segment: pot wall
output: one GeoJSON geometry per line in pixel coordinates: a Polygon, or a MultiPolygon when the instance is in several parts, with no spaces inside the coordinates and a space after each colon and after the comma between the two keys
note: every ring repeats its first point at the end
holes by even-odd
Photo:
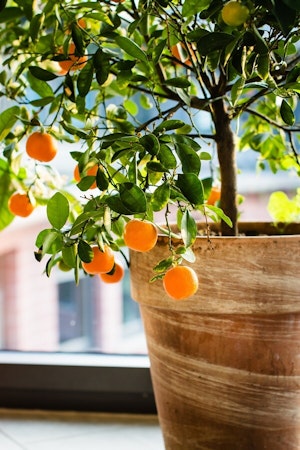
{"type": "Polygon", "coordinates": [[[131,253],[132,296],[140,303],[147,340],[151,365],[151,371],[158,411],[167,450],[189,450],[204,449],[217,450],[254,449],[287,450],[300,448],[300,238],[296,236],[248,237],[213,237],[209,243],[206,237],[199,238],[194,247],[198,262],[192,266],[198,272],[200,288],[193,298],[179,302],[171,300],[164,294],[161,282],[149,283],[154,265],[166,256],[167,241],[164,237],[160,239],[156,249],[146,254],[131,253]]]}

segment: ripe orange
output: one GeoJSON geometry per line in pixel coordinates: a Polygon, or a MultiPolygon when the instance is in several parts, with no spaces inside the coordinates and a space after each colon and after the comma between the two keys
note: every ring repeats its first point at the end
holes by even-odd
{"type": "Polygon", "coordinates": [[[56,156],[57,152],[57,143],[54,137],[47,133],[37,132],[33,132],[28,138],[26,144],[26,151],[29,157],[30,157],[41,162],[48,162],[52,160],[56,156]]]}
{"type": "Polygon", "coordinates": [[[132,219],[125,226],[123,238],[126,246],[131,249],[142,252],[146,252],[150,250],[155,246],[157,241],[158,233],[156,226],[149,221],[146,220],[132,219]]]}
{"type": "Polygon", "coordinates": [[[58,62],[58,63],[62,70],[61,73],[62,74],[66,73],[70,71],[73,71],[81,69],[85,66],[88,58],[87,55],[82,56],[78,56],[75,54],[76,50],[75,44],[74,43],[70,43],[68,51],[68,59],[61,61],[58,62]]]}
{"type": "Polygon", "coordinates": [[[224,22],[226,24],[233,27],[239,26],[246,22],[249,16],[249,9],[244,5],[238,1],[234,0],[232,0],[227,3],[226,3],[222,9],[221,14],[222,19],[224,22]]]}
{"type": "MultiPolygon", "coordinates": [[[[96,176],[97,174],[98,169],[98,165],[95,165],[91,167],[84,173],[84,176],[96,176]]],[[[81,178],[81,176],[79,172],[79,170],[78,163],[75,167],[74,172],[74,179],[78,182],[80,182],[81,178]]],[[[90,187],[90,189],[93,189],[97,187],[97,185],[96,180],[90,187]]]]}
{"type": "Polygon", "coordinates": [[[218,201],[220,200],[221,192],[220,188],[216,186],[213,186],[211,189],[210,193],[207,200],[207,204],[209,205],[213,205],[218,201]]]}
{"type": "Polygon", "coordinates": [[[24,193],[24,194],[19,193],[16,193],[12,194],[8,201],[8,207],[11,213],[17,216],[23,217],[27,217],[32,213],[34,209],[34,205],[32,204],[28,195],[24,193]]]}
{"type": "Polygon", "coordinates": [[[124,270],[123,266],[119,261],[115,261],[115,263],[113,269],[108,273],[103,273],[99,274],[100,277],[102,281],[104,281],[106,283],[116,283],[120,281],[121,281],[124,276],[124,270]]]}
{"type": "Polygon", "coordinates": [[[163,285],[166,292],[172,299],[177,300],[182,300],[187,298],[195,294],[198,288],[198,278],[195,271],[191,268],[187,266],[178,266],[173,267],[167,271],[163,279],[163,285]]]}
{"type": "Polygon", "coordinates": [[[113,269],[114,263],[115,258],[112,250],[105,244],[103,251],[97,246],[92,247],[93,257],[92,261],[88,263],[82,262],[82,266],[87,273],[90,274],[108,273],[113,269]]]}

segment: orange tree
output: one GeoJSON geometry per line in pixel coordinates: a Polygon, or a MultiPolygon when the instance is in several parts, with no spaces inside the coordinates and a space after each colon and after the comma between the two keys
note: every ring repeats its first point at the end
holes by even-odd
{"type": "Polygon", "coordinates": [[[296,113],[300,89],[299,24],[300,0],[126,0],[122,2],[98,0],[80,2],[76,0],[0,0],[0,35],[1,57],[0,84],[2,111],[0,117],[1,152],[0,165],[0,214],[1,228],[7,226],[14,217],[8,208],[8,199],[13,192],[19,191],[34,199],[35,206],[46,205],[50,225],[37,236],[37,260],[47,255],[47,273],[60,262],[74,270],[76,280],[80,268],[91,261],[95,245],[103,249],[106,245],[117,251],[122,247],[124,225],[134,217],[153,222],[156,213],[162,211],[168,228],[170,210],[176,209],[178,225],[184,244],[156,269],[162,273],[181,258],[193,260],[191,248],[197,233],[194,212],[198,211],[206,219],[221,221],[223,234],[233,235],[238,232],[238,216],[236,174],[236,153],[238,149],[250,148],[256,151],[260,168],[270,166],[272,171],[293,170],[299,173],[299,157],[296,141],[300,128],[296,113]],[[46,133],[58,140],[58,154],[65,152],[64,142],[68,142],[77,172],[78,197],[71,195],[51,165],[32,160],[23,150],[23,144],[33,132],[46,133]],[[221,186],[220,203],[207,202],[217,172],[221,186]],[[214,167],[213,153],[217,154],[216,169],[209,175],[202,175],[201,167],[207,163],[214,167]],[[97,166],[97,173],[88,170],[97,166]]]}

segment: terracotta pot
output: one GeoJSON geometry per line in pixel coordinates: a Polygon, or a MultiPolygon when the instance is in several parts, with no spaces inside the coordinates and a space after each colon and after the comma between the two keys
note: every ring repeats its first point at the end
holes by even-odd
{"type": "MultiPolygon", "coordinates": [[[[154,265],[166,256],[168,242],[165,237],[161,237],[156,248],[148,253],[131,253],[132,295],[140,304],[147,340],[151,365],[151,372],[159,418],[167,450],[194,450],[199,449],[222,450],[249,449],[288,450],[300,448],[300,229],[298,225],[296,236],[290,235],[222,237],[200,237],[193,246],[198,260],[193,266],[198,273],[200,286],[197,294],[192,298],[178,302],[169,299],[164,293],[161,282],[149,283],[154,265]]],[[[252,235],[258,225],[263,233],[272,231],[271,225],[252,224],[252,235]]]]}

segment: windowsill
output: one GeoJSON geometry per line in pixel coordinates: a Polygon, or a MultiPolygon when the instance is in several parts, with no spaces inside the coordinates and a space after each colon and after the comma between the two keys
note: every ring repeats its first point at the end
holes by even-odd
{"type": "Polygon", "coordinates": [[[49,450],[55,448],[67,450],[81,450],[85,448],[92,450],[97,450],[101,448],[115,450],[119,449],[126,450],[164,450],[162,434],[159,426],[157,416],[153,415],[146,416],[118,414],[84,413],[14,410],[0,409],[0,448],[15,450],[22,448],[29,450],[49,450]]]}
{"type": "Polygon", "coordinates": [[[69,366],[79,366],[102,367],[131,367],[135,368],[139,367],[146,368],[150,367],[148,355],[112,355],[108,354],[67,353],[59,352],[55,353],[45,352],[34,352],[0,351],[0,364],[20,364],[43,365],[56,365],[60,366],[64,365],[69,366]]]}
{"type": "Polygon", "coordinates": [[[13,352],[0,352],[0,408],[13,408],[90,411],[138,414],[154,414],[156,410],[149,368],[149,361],[147,356],[88,354],[13,352]]]}

